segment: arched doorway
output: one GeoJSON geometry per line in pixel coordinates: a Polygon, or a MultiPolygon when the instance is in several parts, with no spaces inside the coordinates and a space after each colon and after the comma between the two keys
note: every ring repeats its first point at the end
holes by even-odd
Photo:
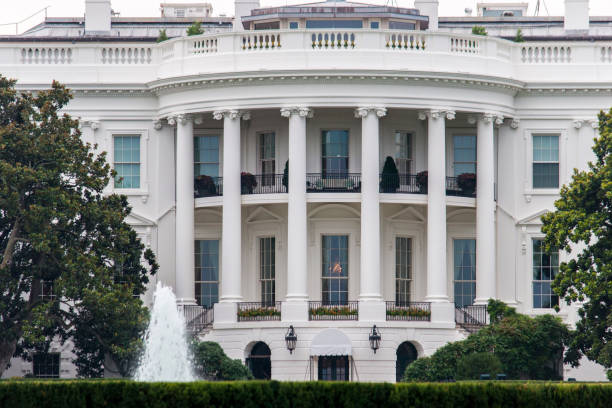
{"type": "Polygon", "coordinates": [[[408,341],[401,343],[396,352],[396,382],[400,382],[402,379],[407,366],[418,358],[418,353],[414,345],[411,342],[408,341]]]}
{"type": "Polygon", "coordinates": [[[257,342],[252,348],[249,356],[247,359],[247,365],[256,379],[267,380],[271,379],[271,352],[268,346],[263,342],[257,342]]]}

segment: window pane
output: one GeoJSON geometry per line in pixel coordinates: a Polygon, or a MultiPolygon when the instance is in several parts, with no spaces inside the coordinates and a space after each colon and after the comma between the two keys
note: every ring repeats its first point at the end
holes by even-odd
{"type": "Polygon", "coordinates": [[[410,289],[412,278],[411,252],[412,242],[411,238],[401,237],[396,237],[396,304],[404,304],[410,302],[411,298],[411,294],[410,289]]]}
{"type": "Polygon", "coordinates": [[[194,176],[203,175],[207,175],[211,177],[218,177],[219,173],[219,135],[205,135],[194,137],[194,176]]]}
{"type": "Polygon", "coordinates": [[[322,300],[324,304],[347,304],[348,300],[348,236],[343,235],[341,236],[322,236],[322,300]]]}
{"type": "Polygon", "coordinates": [[[475,239],[455,239],[453,242],[454,247],[453,251],[454,255],[454,283],[455,305],[462,306],[472,305],[475,299],[476,273],[475,257],[476,243],[475,239]]]}
{"type": "Polygon", "coordinates": [[[533,188],[559,188],[559,163],[533,163],[533,188]]]}
{"type": "Polygon", "coordinates": [[[453,161],[454,175],[455,177],[461,174],[468,173],[476,173],[476,162],[477,158],[476,153],[476,135],[453,135],[453,161]]]}
{"type": "Polygon", "coordinates": [[[533,280],[532,286],[533,290],[533,308],[551,308],[558,305],[558,296],[553,293],[552,288],[552,282],[559,265],[558,249],[552,248],[551,253],[545,252],[542,240],[538,239],[532,240],[533,280]]]}
{"type": "Polygon", "coordinates": [[[275,302],[275,237],[259,238],[260,252],[260,284],[262,292],[261,293],[261,301],[264,303],[270,304],[275,302]]]}
{"type": "Polygon", "coordinates": [[[114,168],[117,173],[114,183],[114,188],[140,188],[140,136],[114,136],[113,140],[114,142],[114,168]]]}
{"type": "Polygon", "coordinates": [[[219,252],[219,240],[199,240],[195,242],[195,294],[198,305],[210,308],[218,302],[219,252]]]}

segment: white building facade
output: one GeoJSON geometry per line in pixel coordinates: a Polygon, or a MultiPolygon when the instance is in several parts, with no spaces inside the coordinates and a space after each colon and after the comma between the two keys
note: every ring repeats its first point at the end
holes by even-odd
{"type": "MultiPolygon", "coordinates": [[[[121,177],[106,190],[128,196],[134,211],[129,221],[157,256],[161,268],[155,279],[172,286],[193,330],[203,340],[217,341],[229,356],[249,363],[257,377],[285,380],[344,379],[359,381],[397,381],[408,361],[431,354],[445,343],[465,338],[467,330],[486,322],[484,306],[489,298],[499,299],[527,314],[555,313],[552,306],[561,304],[560,316],[570,325],[577,320],[576,307],[568,307],[549,290],[564,254],[545,254],[541,249],[541,215],[553,209],[561,186],[569,182],[574,168],[584,169],[593,156],[590,149],[597,134],[597,112],[612,105],[612,41],[579,37],[515,43],[504,39],[447,32],[437,17],[437,1],[416,1],[428,15],[418,10],[337,2],[267,9],[244,8],[253,2],[237,1],[242,19],[224,32],[172,39],[161,43],[98,36],[83,41],[37,36],[36,40],[5,37],[0,40],[0,73],[19,80],[17,88],[32,91],[48,87],[53,78],[67,85],[76,95],[66,112],[81,118],[84,141],[97,144],[121,177]],[[387,158],[398,170],[398,176],[382,173],[387,158]],[[286,337],[291,326],[298,341],[290,351],[286,337]],[[380,337],[379,349],[373,349],[370,339],[374,326],[380,337]]],[[[604,370],[586,361],[579,370],[565,369],[564,377],[604,379],[604,370]]],[[[16,360],[5,376],[24,375],[33,364],[16,360]]]]}

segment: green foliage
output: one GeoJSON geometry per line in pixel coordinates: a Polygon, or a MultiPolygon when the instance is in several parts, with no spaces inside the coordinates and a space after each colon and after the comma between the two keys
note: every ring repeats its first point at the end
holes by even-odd
{"type": "Polygon", "coordinates": [[[216,381],[248,380],[253,378],[249,369],[239,360],[232,360],[226,355],[218,343],[212,342],[202,342],[194,340],[191,345],[194,366],[195,370],[199,377],[209,380],[216,381]]]}
{"type": "Polygon", "coordinates": [[[501,362],[497,356],[490,352],[481,352],[477,353],[466,354],[457,361],[457,373],[456,380],[475,380],[479,379],[481,374],[490,374],[491,378],[495,378],[496,375],[502,372],[502,366],[501,362]]]}
{"type": "Polygon", "coordinates": [[[506,317],[515,316],[516,314],[516,309],[512,307],[507,306],[504,302],[494,299],[489,299],[487,309],[487,311],[490,317],[490,321],[493,323],[497,323],[506,317]]]}
{"type": "Polygon", "coordinates": [[[399,173],[394,160],[391,156],[387,156],[383,167],[381,181],[380,186],[384,192],[395,192],[400,185],[399,173]]]}
{"type": "Polygon", "coordinates": [[[493,352],[502,364],[502,371],[511,379],[555,380],[560,378],[561,361],[565,344],[569,342],[569,331],[559,318],[549,315],[538,316],[534,318],[516,313],[513,309],[497,301],[490,301],[489,307],[492,312],[492,324],[469,336],[466,340],[450,343],[438,349],[432,356],[419,359],[408,366],[404,375],[404,381],[438,381],[458,378],[458,362],[464,356],[476,353],[493,352]]]}
{"type": "Polygon", "coordinates": [[[523,35],[522,30],[519,28],[517,31],[516,35],[513,41],[519,43],[521,43],[525,41],[523,35]]]}
{"type": "Polygon", "coordinates": [[[487,36],[488,34],[485,27],[476,25],[472,27],[472,34],[475,35],[487,36]]]}
{"type": "Polygon", "coordinates": [[[612,271],[612,228],[612,109],[609,113],[600,112],[599,117],[599,137],[595,139],[593,148],[596,158],[595,162],[589,162],[587,171],[574,171],[570,185],[561,187],[560,198],[555,203],[555,211],[542,216],[543,225],[542,230],[546,235],[547,249],[556,246],[568,253],[575,250],[570,261],[561,263],[559,272],[554,281],[553,290],[568,303],[584,302],[578,311],[579,317],[565,360],[577,366],[579,357],[583,355],[611,370],[612,365],[612,271]]]}
{"type": "Polygon", "coordinates": [[[167,37],[166,29],[161,29],[159,32],[158,38],[156,39],[157,43],[160,43],[168,40],[168,35],[167,37]]]}
{"type": "Polygon", "coordinates": [[[187,35],[190,36],[199,35],[204,33],[204,31],[201,26],[201,22],[199,21],[195,21],[187,30],[187,35]]]}
{"type": "Polygon", "coordinates": [[[612,397],[612,384],[570,384],[494,382],[466,382],[450,384],[393,384],[310,382],[297,383],[272,381],[165,383],[142,383],[126,381],[107,380],[99,381],[0,381],[0,405],[4,408],[49,408],[53,407],[72,408],[80,407],[101,408],[154,407],[158,408],[191,407],[256,408],[262,407],[279,408],[372,408],[376,407],[395,408],[411,407],[418,408],[441,407],[445,408],[502,407],[543,408],[607,408],[612,397]]]}
{"type": "Polygon", "coordinates": [[[66,88],[54,81],[50,89],[33,94],[14,90],[15,82],[0,76],[0,209],[0,343],[0,375],[14,355],[29,358],[33,350],[47,350],[51,338],[57,337],[64,341],[72,337],[75,341],[76,362],[80,375],[99,375],[103,357],[108,356],[119,366],[127,367],[137,349],[146,311],[140,300],[131,296],[144,293],[149,273],[155,273],[158,267],[151,250],[146,250],[134,231],[125,221],[131,210],[125,196],[103,195],[103,190],[115,174],[107,163],[104,153],[96,155],[92,146],[82,142],[78,121],[59,113],[70,101],[71,95],[66,88]],[[51,286],[54,297],[42,297],[43,282],[47,293],[51,286]],[[140,262],[143,257],[150,271],[140,262]]]}

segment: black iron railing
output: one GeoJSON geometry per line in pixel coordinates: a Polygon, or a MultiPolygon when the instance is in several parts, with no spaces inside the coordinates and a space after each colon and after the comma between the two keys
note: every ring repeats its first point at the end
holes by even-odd
{"type": "Polygon", "coordinates": [[[386,301],[386,320],[391,321],[431,321],[431,302],[404,302],[386,301]]]}
{"type": "Polygon", "coordinates": [[[471,198],[476,197],[476,187],[475,182],[471,185],[466,185],[468,186],[461,187],[458,182],[458,177],[446,177],[446,195],[450,196],[471,197],[471,198]]]}
{"type": "Polygon", "coordinates": [[[194,192],[195,198],[209,197],[216,196],[222,196],[223,192],[223,188],[222,177],[213,177],[204,175],[200,175],[195,177],[194,182],[194,192]]]}
{"type": "Polygon", "coordinates": [[[380,180],[379,185],[381,193],[399,193],[422,194],[427,194],[427,186],[420,186],[417,180],[417,176],[409,174],[399,174],[395,175],[391,174],[380,174],[380,180]]]}
{"type": "Polygon", "coordinates": [[[487,305],[473,305],[463,306],[455,305],[455,323],[469,331],[474,331],[488,324],[489,318],[487,309],[487,305]]]}
{"type": "Polygon", "coordinates": [[[237,319],[239,322],[246,321],[272,321],[281,319],[281,302],[238,302],[237,319]]]}
{"type": "Polygon", "coordinates": [[[198,305],[183,305],[178,308],[182,310],[187,330],[195,335],[207,327],[212,325],[214,321],[214,309],[200,306],[198,305]]]}
{"type": "Polygon", "coordinates": [[[343,304],[327,304],[320,301],[309,301],[309,320],[358,320],[358,301],[349,301],[343,304]]]}
{"type": "MultiPolygon", "coordinates": [[[[287,188],[283,183],[283,174],[276,174],[250,175],[246,176],[241,176],[241,186],[242,194],[268,194],[287,193],[287,188]]],[[[288,184],[287,180],[284,184],[288,184]]]]}
{"type": "Polygon", "coordinates": [[[306,177],[307,192],[361,192],[361,177],[360,173],[329,173],[325,174],[317,173],[308,173],[306,177]]]}

